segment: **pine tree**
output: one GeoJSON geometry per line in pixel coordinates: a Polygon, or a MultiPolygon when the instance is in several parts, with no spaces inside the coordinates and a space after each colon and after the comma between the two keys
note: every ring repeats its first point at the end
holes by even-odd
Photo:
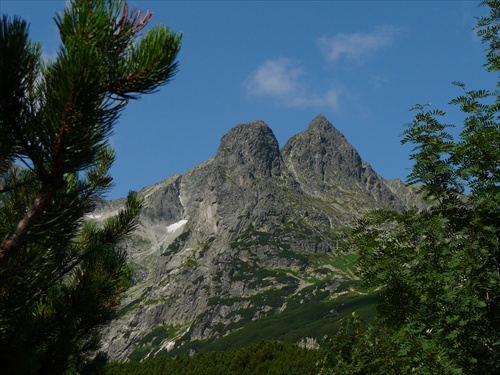
{"type": "Polygon", "coordinates": [[[102,195],[113,185],[109,170],[116,157],[108,142],[120,113],[130,100],[154,91],[171,80],[177,70],[176,58],[180,48],[181,37],[164,26],[157,26],[145,31],[152,15],[128,7],[126,2],[114,0],[72,0],[63,12],[54,17],[62,40],[55,61],[44,62],[41,56],[41,46],[29,39],[27,22],[4,15],[0,21],[0,360],[2,373],[32,373],[55,374],[70,371],[82,371],[99,344],[99,329],[113,318],[120,296],[128,286],[131,272],[119,243],[137,225],[137,216],[142,204],[136,193],[130,193],[122,210],[99,225],[84,219],[93,211],[102,195]]]}
{"type": "MultiPolygon", "coordinates": [[[[385,211],[373,212],[345,232],[347,247],[360,254],[358,265],[360,275],[368,286],[381,289],[378,305],[379,318],[376,324],[365,329],[354,321],[347,321],[338,335],[331,339],[331,350],[324,362],[323,373],[356,374],[360,373],[429,374],[500,374],[500,229],[500,95],[497,82],[497,91],[469,90],[463,83],[455,82],[463,93],[449,103],[458,106],[465,116],[460,135],[456,140],[441,121],[445,111],[429,109],[427,105],[417,105],[415,117],[403,134],[403,143],[414,144],[412,158],[414,165],[408,182],[421,185],[421,193],[429,200],[430,208],[423,211],[412,210],[403,214],[385,211]],[[351,349],[343,352],[337,349],[346,349],[346,339],[351,349]]],[[[490,16],[478,18],[476,30],[482,41],[488,45],[486,66],[489,71],[499,72],[500,24],[500,1],[484,1],[490,9],[490,16]]]]}

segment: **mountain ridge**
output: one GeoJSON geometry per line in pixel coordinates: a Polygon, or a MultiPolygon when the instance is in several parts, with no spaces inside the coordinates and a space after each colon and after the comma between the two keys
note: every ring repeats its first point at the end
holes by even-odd
{"type": "MultiPolygon", "coordinates": [[[[135,268],[133,285],[124,300],[119,316],[105,331],[103,348],[111,358],[118,360],[151,358],[160,355],[202,350],[208,345],[217,345],[224,337],[251,336],[255,334],[249,327],[286,315],[301,322],[284,329],[281,334],[299,341],[308,337],[300,327],[310,326],[310,333],[317,338],[323,330],[317,323],[316,312],[326,309],[323,317],[326,329],[348,310],[344,295],[351,292],[356,301],[366,298],[356,289],[357,281],[348,263],[353,254],[337,254],[334,229],[343,226],[364,212],[378,208],[384,208],[403,211],[420,202],[415,193],[396,180],[388,181],[379,176],[339,131],[322,115],[318,115],[303,132],[292,137],[281,149],[270,127],[261,120],[235,126],[223,137],[214,157],[182,174],[173,176],[140,192],[145,201],[138,230],[123,245],[135,268]],[[309,309],[314,305],[317,311],[309,309]]],[[[108,202],[95,217],[115,208],[119,203],[108,202]]]]}

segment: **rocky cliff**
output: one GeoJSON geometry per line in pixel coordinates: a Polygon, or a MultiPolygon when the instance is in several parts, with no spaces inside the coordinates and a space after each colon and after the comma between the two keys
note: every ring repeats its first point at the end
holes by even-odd
{"type": "MultiPolygon", "coordinates": [[[[318,115],[304,132],[291,138],[281,150],[271,129],[262,120],[237,126],[224,136],[214,157],[181,175],[177,175],[141,191],[147,205],[141,214],[141,226],[124,245],[135,268],[133,285],[123,303],[118,318],[106,329],[103,349],[113,358],[119,360],[151,358],[160,355],[201,350],[207,347],[237,346],[264,338],[298,342],[309,337],[321,337],[334,327],[338,318],[365,304],[367,297],[360,291],[350,262],[357,255],[337,253],[334,230],[370,209],[387,208],[401,211],[420,201],[399,180],[386,181],[365,162],[337,129],[324,116],[318,115]]],[[[115,210],[121,202],[107,202],[91,218],[98,221],[115,210]]]]}

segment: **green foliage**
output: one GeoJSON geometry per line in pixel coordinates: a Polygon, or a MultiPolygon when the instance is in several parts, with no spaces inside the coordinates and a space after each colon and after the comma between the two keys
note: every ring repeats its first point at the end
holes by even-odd
{"type": "MultiPolygon", "coordinates": [[[[360,255],[357,265],[360,276],[367,286],[381,288],[378,304],[379,320],[365,329],[356,316],[345,322],[342,328],[330,341],[331,350],[324,360],[322,373],[349,374],[369,373],[392,374],[500,374],[500,287],[500,270],[498,264],[500,257],[500,122],[500,95],[486,90],[467,90],[465,84],[454,82],[464,93],[449,103],[459,107],[465,116],[463,128],[456,141],[447,130],[450,126],[441,124],[440,118],[446,114],[440,110],[429,110],[423,105],[416,106],[417,113],[403,135],[403,143],[412,143],[414,147],[411,158],[415,163],[408,182],[421,184],[421,192],[429,200],[430,208],[423,211],[412,210],[402,214],[384,211],[374,211],[345,232],[347,247],[360,255]]],[[[490,16],[478,18],[478,33],[489,46],[487,51],[488,69],[494,71],[500,70],[498,62],[500,11],[500,1],[487,1],[482,4],[490,6],[490,16]]]]}
{"type": "Polygon", "coordinates": [[[144,374],[176,374],[193,375],[197,374],[210,375],[218,375],[223,374],[227,375],[276,374],[291,375],[296,374],[300,375],[317,374],[317,368],[316,363],[321,359],[322,351],[302,348],[295,345],[285,344],[281,342],[263,342],[253,344],[241,349],[222,352],[211,352],[192,356],[187,355],[175,357],[164,357],[143,362],[113,363],[107,365],[105,374],[110,375],[118,374],[122,375],[129,374],[139,375],[144,374]]]}
{"type": "Polygon", "coordinates": [[[96,369],[103,359],[100,355],[91,363],[87,363],[91,353],[99,347],[99,329],[114,317],[122,294],[129,285],[131,270],[118,243],[137,226],[137,215],[143,204],[136,193],[130,193],[122,211],[99,224],[86,221],[85,217],[93,211],[98,200],[113,184],[108,172],[116,156],[109,146],[109,138],[120,114],[130,99],[152,92],[172,78],[177,68],[176,57],[180,47],[180,36],[159,25],[140,35],[152,16],[128,8],[124,1],[74,0],[55,19],[62,41],[55,61],[43,62],[40,46],[29,41],[27,22],[15,17],[11,19],[5,14],[0,21],[0,174],[2,183],[0,191],[0,360],[5,373],[63,373],[96,369]]]}
{"type": "Polygon", "coordinates": [[[359,254],[345,253],[337,252],[330,263],[336,270],[340,271],[343,277],[348,279],[352,278],[356,279],[356,268],[355,266],[356,262],[359,258],[359,254]]]}

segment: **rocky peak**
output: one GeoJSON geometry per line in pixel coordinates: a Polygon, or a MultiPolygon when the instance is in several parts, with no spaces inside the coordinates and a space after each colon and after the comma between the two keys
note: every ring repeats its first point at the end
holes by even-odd
{"type": "Polygon", "coordinates": [[[282,155],[288,167],[302,185],[309,186],[309,190],[314,189],[313,193],[328,190],[334,185],[345,182],[349,179],[359,179],[363,170],[361,158],[355,149],[337,129],[322,115],[318,115],[309,125],[306,131],[291,138],[282,149],[282,155]]]}
{"type": "Polygon", "coordinates": [[[255,121],[250,123],[238,125],[223,137],[216,155],[216,160],[218,164],[225,164],[231,168],[240,170],[244,169],[253,174],[263,177],[268,177],[280,174],[282,161],[277,140],[274,134],[267,124],[262,121],[255,121]]]}
{"type": "Polygon", "coordinates": [[[323,132],[327,133],[330,132],[335,132],[337,137],[339,137],[345,139],[345,138],[330,122],[324,115],[320,114],[319,114],[310,122],[306,131],[311,132],[318,132],[322,133],[323,132]]]}
{"type": "Polygon", "coordinates": [[[281,180],[282,172],[286,173],[276,138],[269,126],[262,121],[256,121],[245,124],[239,124],[222,137],[220,145],[214,158],[208,162],[182,175],[178,194],[184,205],[184,210],[182,218],[188,219],[193,233],[199,234],[197,241],[207,240],[205,234],[231,237],[238,233],[240,229],[266,216],[267,211],[273,209],[274,191],[281,180]]]}
{"type": "Polygon", "coordinates": [[[292,137],[285,145],[282,150],[282,156],[286,166],[304,191],[319,198],[336,201],[353,213],[359,210],[364,211],[376,208],[388,207],[398,210],[404,210],[404,204],[386,184],[385,180],[374,171],[368,163],[362,160],[358,152],[347,140],[322,114],[313,119],[305,131],[292,137]]]}

